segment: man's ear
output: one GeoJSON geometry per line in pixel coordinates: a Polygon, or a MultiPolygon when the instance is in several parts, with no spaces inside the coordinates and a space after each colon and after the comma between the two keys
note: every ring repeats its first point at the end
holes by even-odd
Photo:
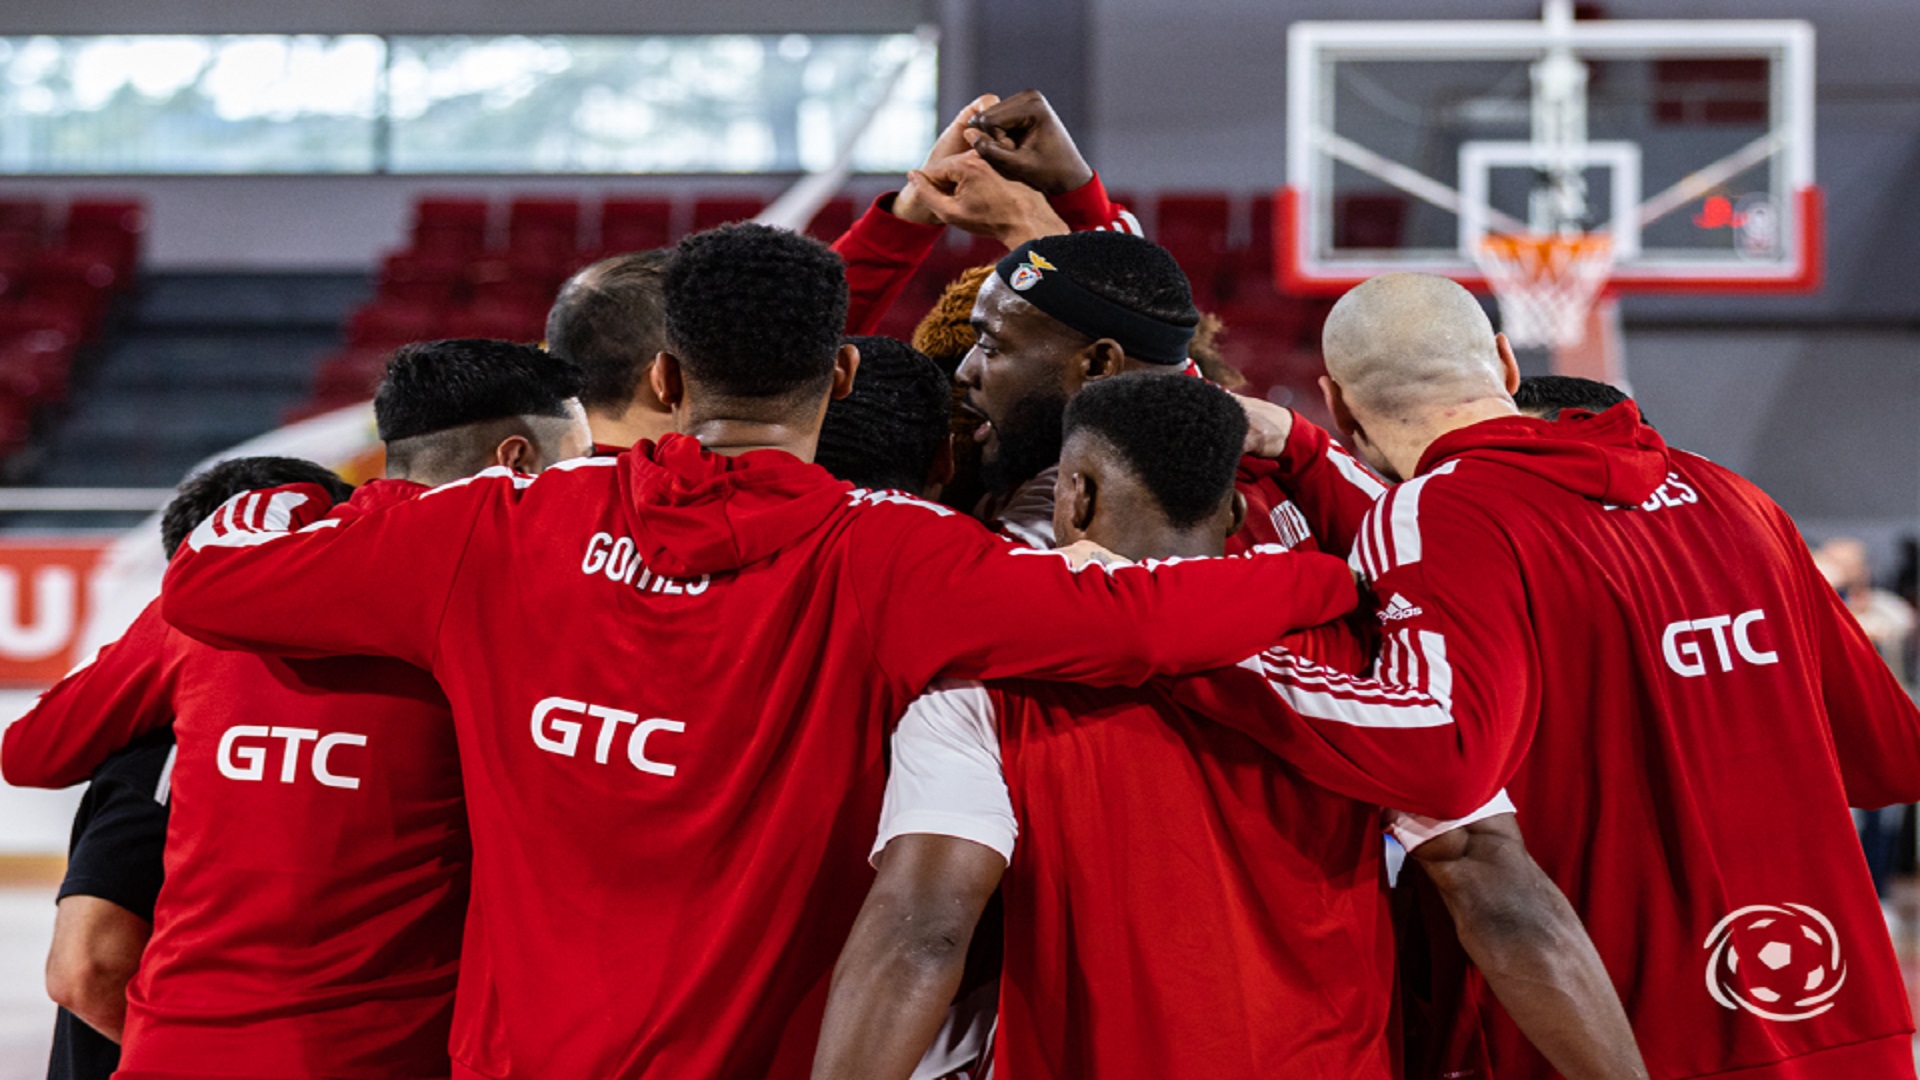
{"type": "Polygon", "coordinates": [[[649,369],[648,378],[649,384],[658,400],[671,411],[681,406],[685,390],[679,361],[675,355],[662,350],[656,356],[649,369]]]}
{"type": "Polygon", "coordinates": [[[1245,526],[1248,510],[1247,501],[1243,493],[1236,488],[1231,496],[1229,517],[1225,535],[1230,538],[1240,532],[1245,526]]]}
{"type": "Polygon", "coordinates": [[[1077,533],[1083,533],[1090,528],[1096,511],[1099,494],[1099,482],[1091,473],[1080,471],[1071,476],[1071,488],[1068,519],[1077,533]]]}
{"type": "Polygon", "coordinates": [[[1127,369],[1127,358],[1122,346],[1110,338],[1103,338],[1096,341],[1082,357],[1084,381],[1111,376],[1127,369]]]}
{"type": "Polygon", "coordinates": [[[525,436],[516,434],[503,439],[496,447],[491,464],[507,467],[516,471],[532,473],[538,471],[537,451],[530,440],[525,436]]]}
{"type": "Polygon", "coordinates": [[[836,352],[832,381],[831,396],[833,400],[840,400],[845,398],[852,392],[858,367],[861,358],[857,347],[851,344],[843,344],[836,352]]]}
{"type": "Polygon", "coordinates": [[[1510,395],[1518,389],[1521,377],[1517,362],[1509,341],[1504,333],[1496,333],[1496,349],[1501,361],[1503,372],[1503,380],[1506,391],[1510,395]]]}
{"type": "Polygon", "coordinates": [[[1328,375],[1322,375],[1318,380],[1325,402],[1337,429],[1344,435],[1350,436],[1355,432],[1360,430],[1360,425],[1353,415],[1345,399],[1343,387],[1328,375]]]}

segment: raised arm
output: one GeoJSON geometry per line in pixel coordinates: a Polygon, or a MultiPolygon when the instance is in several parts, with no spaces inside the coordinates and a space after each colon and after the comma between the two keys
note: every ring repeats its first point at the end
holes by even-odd
{"type": "Polygon", "coordinates": [[[950,511],[911,500],[912,506],[883,507],[860,525],[853,551],[863,570],[853,585],[862,617],[871,629],[879,664],[907,686],[924,685],[937,675],[984,679],[1029,676],[1102,685],[1133,685],[1159,674],[1194,672],[1232,662],[1289,631],[1325,622],[1348,612],[1357,599],[1354,578],[1343,562],[1325,555],[1288,553],[1112,567],[1091,566],[1076,572],[1062,554],[1012,547],[950,511]]]}
{"type": "Polygon", "coordinates": [[[168,668],[164,646],[168,629],[156,601],[143,610],[121,638],[103,648],[97,657],[79,667],[46,692],[29,712],[8,727],[0,744],[0,773],[10,785],[59,789],[84,781],[109,757],[143,735],[173,723],[168,668]]]}
{"type": "MultiPolygon", "coordinates": [[[[846,334],[871,334],[932,250],[945,227],[921,201],[921,182],[910,177],[902,191],[881,195],[832,246],[845,264],[850,296],[846,334]]],[[[932,145],[923,169],[969,149],[964,134],[967,125],[980,111],[998,102],[998,96],[989,94],[975,99],[962,109],[932,145]]]]}
{"type": "Polygon", "coordinates": [[[490,469],[475,478],[442,487],[411,501],[352,518],[321,518],[331,505],[323,490],[308,484],[237,497],[196,529],[170,565],[160,602],[166,619],[180,630],[213,646],[289,655],[380,655],[431,668],[438,625],[454,578],[483,507],[503,504],[502,492],[525,480],[502,469],[490,469]],[[267,498],[265,505],[243,500],[267,498]]]}
{"type": "Polygon", "coordinates": [[[1173,692],[1184,705],[1252,736],[1322,786],[1357,799],[1446,819],[1462,815],[1486,802],[1507,782],[1531,741],[1539,688],[1525,591],[1503,535],[1476,508],[1419,479],[1394,489],[1369,514],[1354,561],[1373,582],[1383,645],[1370,676],[1354,677],[1275,648],[1234,668],[1179,682],[1173,692]]]}
{"type": "Polygon", "coordinates": [[[1445,901],[1462,945],[1511,1017],[1560,1074],[1570,1080],[1643,1080],[1648,1074],[1623,1007],[1586,930],[1566,898],[1528,855],[1514,815],[1507,813],[1480,820],[1429,839],[1410,851],[1445,901]]]}

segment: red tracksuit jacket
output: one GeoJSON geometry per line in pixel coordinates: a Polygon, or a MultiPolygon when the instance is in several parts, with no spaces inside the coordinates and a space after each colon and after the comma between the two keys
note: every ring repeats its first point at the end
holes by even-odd
{"type": "Polygon", "coordinates": [[[832,966],[872,878],[864,860],[883,789],[884,729],[933,677],[1053,677],[1109,685],[1230,662],[1289,630],[1340,615],[1355,598],[1347,567],[1327,555],[1275,555],[1073,573],[1061,557],[1017,550],[950,510],[893,493],[857,491],[781,451],[715,456],[682,435],[619,456],[566,462],[534,480],[494,470],[377,515],[281,534],[320,493],[299,487],[223,511],[198,530],[170,570],[163,606],[183,630],[225,645],[388,655],[432,669],[454,704],[473,828],[475,898],[454,1045],[455,1064],[484,1077],[787,1077],[807,1072],[832,966]]]}
{"type": "MultiPolygon", "coordinates": [[[[107,755],[147,731],[172,723],[177,742],[163,883],[149,944],[130,990],[122,1066],[116,1076],[138,1080],[231,1077],[423,1078],[449,1075],[447,1044],[468,888],[470,848],[448,703],[430,676],[403,663],[362,657],[289,661],[210,648],[166,626],[155,602],[93,662],[62,681],[5,734],[3,765],[10,783],[57,787],[79,782],[107,755]]],[[[424,488],[400,481],[374,481],[336,512],[337,521],[410,499],[424,488]]]]}
{"type": "MultiPolygon", "coordinates": [[[[1907,997],[1846,808],[1920,799],[1920,715],[1815,568],[1790,518],[1748,482],[1694,455],[1670,451],[1627,403],[1596,417],[1577,414],[1556,424],[1517,417],[1482,422],[1438,439],[1413,479],[1391,490],[1366,519],[1353,559],[1374,582],[1386,645],[1370,679],[1351,679],[1278,652],[1232,674],[1181,683],[1181,699],[1242,725],[1328,787],[1365,800],[1420,792],[1420,812],[1452,817],[1506,785],[1527,828],[1529,850],[1578,909],[1623,998],[1654,1076],[1764,1079],[1914,1076],[1907,997]]],[[[1466,965],[1455,965],[1456,984],[1435,988],[1442,1028],[1440,1058],[1427,1075],[1508,1080],[1552,1075],[1466,965]]]]}
{"type": "Polygon", "coordinates": [[[1250,738],[1179,709],[1155,689],[1118,691],[1013,682],[988,687],[999,719],[1001,760],[1021,833],[1002,888],[1006,934],[995,1073],[1009,1077],[1194,1079],[1283,1076],[1305,1080],[1392,1080],[1393,947],[1385,894],[1379,809],[1305,783],[1250,738]]]}

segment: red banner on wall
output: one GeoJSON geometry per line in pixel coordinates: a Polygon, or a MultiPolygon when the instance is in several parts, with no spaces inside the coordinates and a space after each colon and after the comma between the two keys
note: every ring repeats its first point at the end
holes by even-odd
{"type": "Polygon", "coordinates": [[[15,687],[43,687],[57,681],[82,658],[74,654],[90,608],[91,573],[111,541],[111,537],[55,537],[30,540],[0,540],[0,685],[15,687]]]}

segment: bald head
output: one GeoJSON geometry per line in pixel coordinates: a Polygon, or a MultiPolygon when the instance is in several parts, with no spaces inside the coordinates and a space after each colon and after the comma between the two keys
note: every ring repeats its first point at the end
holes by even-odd
{"type": "Polygon", "coordinates": [[[1346,293],[1330,312],[1323,333],[1323,350],[1329,375],[1341,386],[1351,407],[1383,418],[1399,418],[1432,408],[1447,408],[1487,398],[1506,398],[1505,371],[1491,322],[1473,296],[1459,284],[1434,274],[1393,273],[1372,278],[1346,293]]]}

